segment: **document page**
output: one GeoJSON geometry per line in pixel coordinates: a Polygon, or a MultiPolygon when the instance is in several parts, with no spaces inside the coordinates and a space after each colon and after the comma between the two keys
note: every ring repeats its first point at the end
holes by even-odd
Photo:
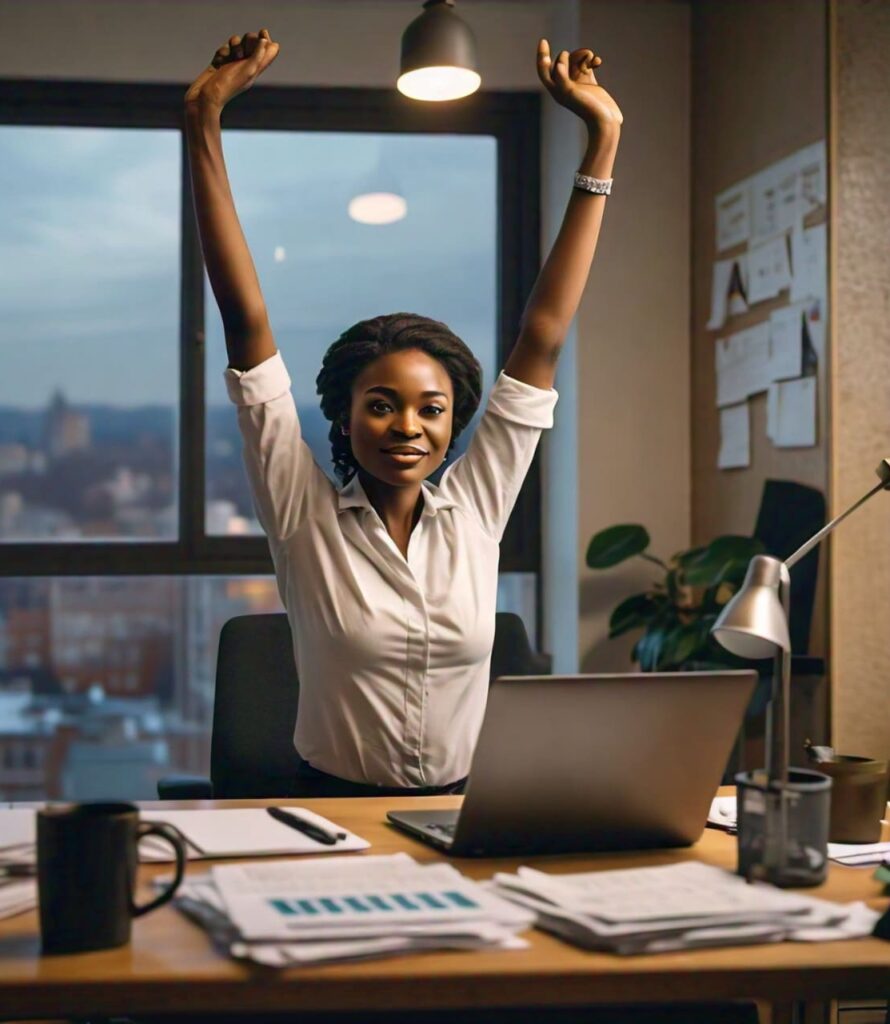
{"type": "Polygon", "coordinates": [[[230,919],[245,940],[291,939],[328,936],[409,933],[415,928],[429,934],[430,926],[468,926],[472,933],[484,922],[523,926],[533,921],[533,915],[497,897],[446,864],[419,865],[406,855],[260,864],[215,866],[210,871],[230,919]]]}

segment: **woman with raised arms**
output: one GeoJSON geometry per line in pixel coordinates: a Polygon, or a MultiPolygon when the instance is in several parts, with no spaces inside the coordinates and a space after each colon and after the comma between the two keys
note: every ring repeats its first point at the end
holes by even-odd
{"type": "Polygon", "coordinates": [[[550,428],[557,397],[553,387],[558,356],[586,283],[598,238],[623,116],[593,74],[601,59],[588,49],[560,52],[553,62],[546,39],[538,42],[537,74],[550,96],[583,120],[589,141],[556,239],[529,297],[516,341],[465,454],[450,463],[437,487],[427,482],[474,414],[482,392],[481,368],[468,347],[441,322],[402,311],[353,324],[329,347],[316,381],[322,410],[331,423],[330,436],[339,489],[315,462],[301,435],[287,371],[275,344],[260,286],[230,193],[221,140],[221,113],[227,102],[251,86],[279,54],[279,46],[265,29],[229,38],[193,83],[185,96],[185,127],[196,214],[207,271],[223,322],[229,362],[225,375],[229,395],[235,405],[257,514],[268,538],[280,593],[289,618],[301,686],[294,742],[301,761],[295,786],[302,795],[430,794],[462,791],[486,703],[495,619],[499,542],[543,429],[550,428]]]}

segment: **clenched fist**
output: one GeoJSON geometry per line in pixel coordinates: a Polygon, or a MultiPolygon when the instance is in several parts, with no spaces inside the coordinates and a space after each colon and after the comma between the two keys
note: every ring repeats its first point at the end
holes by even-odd
{"type": "Polygon", "coordinates": [[[232,98],[251,87],[255,80],[275,59],[279,50],[279,44],[272,41],[268,29],[261,29],[259,33],[250,32],[242,36],[233,36],[216,51],[209,66],[196,78],[185,95],[185,106],[207,106],[221,110],[232,98]]]}

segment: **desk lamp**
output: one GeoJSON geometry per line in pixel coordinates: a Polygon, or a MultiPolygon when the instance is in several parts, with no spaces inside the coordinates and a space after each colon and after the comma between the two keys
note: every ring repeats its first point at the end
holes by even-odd
{"type": "Polygon", "coordinates": [[[790,600],[790,569],[850,514],[880,490],[890,490],[890,459],[884,458],[876,469],[880,482],[842,514],[836,517],[785,560],[760,554],[751,558],[743,585],[723,609],[711,631],[717,641],[729,651],[743,658],[760,659],[774,657],[771,697],[767,713],[765,770],[737,776],[740,785],[738,819],[740,856],[739,871],[751,878],[760,878],[781,886],[811,885],[823,880],[825,871],[829,778],[820,773],[794,769],[800,783],[789,789],[789,706],[791,651],[788,623],[790,600]],[[800,837],[789,833],[789,798],[802,805],[797,815],[808,814],[803,805],[806,790],[823,794],[820,805],[825,821],[820,842],[822,863],[817,863],[818,851],[807,847],[800,837]],[[762,817],[762,843],[750,843],[752,837],[743,835],[744,824],[751,821],[742,805],[745,787],[757,791],[755,812],[762,817]],[[797,843],[798,863],[789,854],[789,848],[797,843]]]}

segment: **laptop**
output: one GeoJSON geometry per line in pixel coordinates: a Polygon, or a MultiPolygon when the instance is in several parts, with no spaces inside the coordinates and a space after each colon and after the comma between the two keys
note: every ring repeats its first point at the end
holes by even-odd
{"type": "Polygon", "coordinates": [[[732,671],[502,677],[492,683],[461,809],[390,811],[386,816],[393,825],[455,856],[487,856],[687,846],[701,837],[712,799],[721,779],[757,679],[755,670],[732,671]]]}

